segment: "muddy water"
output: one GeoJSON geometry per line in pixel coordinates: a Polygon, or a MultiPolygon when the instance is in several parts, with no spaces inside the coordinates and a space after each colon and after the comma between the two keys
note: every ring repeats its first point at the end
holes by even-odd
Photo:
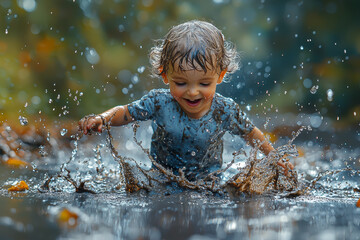
{"type": "MultiPolygon", "coordinates": [[[[41,239],[82,239],[86,238],[123,239],[263,239],[360,239],[360,211],[355,205],[360,196],[356,191],[359,187],[359,162],[360,150],[356,147],[358,139],[344,147],[333,145],[322,145],[314,141],[300,139],[296,144],[306,155],[291,159],[296,165],[298,180],[303,186],[312,186],[304,195],[289,195],[292,191],[279,191],[272,188],[261,195],[238,194],[234,196],[225,193],[199,189],[190,191],[187,187],[178,187],[176,181],[148,190],[142,190],[131,194],[124,190],[124,186],[119,184],[123,179],[122,166],[108,147],[108,141],[104,135],[80,139],[77,143],[78,152],[72,151],[76,148],[74,140],[71,148],[49,153],[47,157],[32,160],[36,170],[21,169],[11,170],[4,166],[0,166],[0,210],[0,225],[1,239],[18,239],[22,238],[41,239]],[[78,215],[76,223],[69,226],[59,222],[59,213],[65,208],[78,215]],[[29,184],[29,190],[21,193],[9,193],[6,187],[21,179],[29,184]],[[38,192],[51,175],[52,177],[48,185],[48,191],[38,192]],[[80,189],[85,193],[76,193],[80,189]],[[354,170],[345,170],[350,167],[354,170]]],[[[135,169],[136,167],[130,158],[134,158],[143,169],[149,169],[151,162],[134,141],[131,127],[112,130],[113,144],[119,155],[135,169]]],[[[251,153],[251,149],[243,148],[247,155],[237,155],[235,167],[231,167],[223,174],[225,179],[221,179],[219,184],[223,184],[232,176],[237,173],[237,167],[246,168],[246,162],[251,153]]],[[[226,138],[226,150],[223,158],[229,164],[233,158],[232,152],[240,146],[240,142],[232,142],[231,138],[226,138]]],[[[137,135],[145,149],[149,145],[148,138],[149,131],[147,126],[141,126],[137,135]]],[[[309,135],[305,139],[317,139],[309,135]]]]}

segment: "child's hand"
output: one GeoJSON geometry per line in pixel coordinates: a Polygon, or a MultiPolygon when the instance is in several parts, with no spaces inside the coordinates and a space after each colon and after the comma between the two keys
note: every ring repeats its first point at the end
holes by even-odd
{"type": "Polygon", "coordinates": [[[101,133],[102,131],[103,124],[103,120],[100,115],[94,115],[92,116],[86,116],[79,121],[79,130],[83,132],[85,135],[90,134],[91,134],[92,131],[99,132],[101,133]]]}
{"type": "Polygon", "coordinates": [[[286,158],[286,155],[280,159],[277,163],[277,164],[283,168],[284,168],[284,175],[287,176],[289,171],[291,171],[295,168],[294,167],[292,163],[288,161],[285,161],[282,159],[286,158]]]}

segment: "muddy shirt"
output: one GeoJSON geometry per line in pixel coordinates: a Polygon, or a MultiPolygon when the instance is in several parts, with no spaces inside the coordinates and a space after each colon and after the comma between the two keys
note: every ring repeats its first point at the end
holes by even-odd
{"type": "Polygon", "coordinates": [[[185,167],[185,172],[188,178],[193,179],[202,176],[211,171],[219,169],[222,164],[223,142],[222,137],[227,131],[232,134],[242,136],[252,131],[254,126],[233,100],[216,93],[213,99],[211,107],[208,113],[199,119],[195,119],[189,118],[167,89],[157,89],[151,91],[140,99],[128,105],[128,109],[132,117],[136,120],[153,120],[152,125],[154,132],[152,136],[151,147],[151,154],[157,162],[177,173],[179,169],[185,167]]]}

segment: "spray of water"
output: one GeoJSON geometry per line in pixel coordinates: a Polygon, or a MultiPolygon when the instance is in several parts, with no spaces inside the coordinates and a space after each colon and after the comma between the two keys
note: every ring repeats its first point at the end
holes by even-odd
{"type": "MultiPolygon", "coordinates": [[[[227,166],[223,168],[208,174],[202,178],[192,181],[186,178],[183,168],[176,173],[171,170],[166,168],[154,160],[150,153],[149,149],[143,148],[142,142],[137,139],[137,132],[139,127],[138,123],[133,123],[133,140],[146,155],[149,159],[153,166],[150,170],[143,169],[135,159],[120,155],[114,146],[114,141],[110,130],[111,120],[108,123],[103,125],[106,131],[106,144],[113,158],[118,164],[119,168],[118,175],[107,172],[100,152],[105,146],[99,143],[94,150],[95,155],[94,159],[97,165],[96,170],[96,175],[97,183],[92,179],[92,184],[106,184],[106,177],[114,177],[118,183],[117,189],[122,188],[129,192],[136,192],[142,189],[146,191],[156,190],[159,186],[174,183],[181,188],[189,189],[199,191],[208,191],[219,194],[228,194],[232,196],[260,194],[276,194],[285,197],[294,197],[310,193],[315,188],[317,183],[326,176],[332,176],[342,172],[349,171],[354,175],[360,172],[350,168],[346,168],[335,170],[327,170],[323,172],[319,172],[311,181],[300,181],[296,171],[290,171],[287,176],[283,175],[283,170],[276,164],[280,159],[284,159],[288,157],[296,157],[298,153],[297,149],[293,142],[300,134],[303,130],[311,130],[311,127],[301,127],[286,144],[275,149],[273,153],[268,156],[258,158],[259,147],[261,143],[255,146],[248,154],[242,149],[233,153],[233,158],[227,166]],[[234,174],[224,182],[221,178],[221,175],[234,165],[236,158],[241,155],[246,157],[246,166],[238,169],[236,173],[234,174]]],[[[81,133],[72,136],[74,148],[72,150],[69,160],[62,164],[58,173],[46,177],[45,182],[37,189],[41,192],[53,191],[56,189],[49,186],[53,183],[60,185],[67,182],[75,188],[75,192],[80,193],[84,192],[95,193],[96,191],[85,186],[87,182],[91,182],[90,179],[82,178],[79,172],[75,177],[68,167],[70,164],[75,162],[78,157],[79,146],[78,142],[82,136],[81,133]]],[[[2,138],[8,139],[11,134],[9,127],[5,127],[2,132],[2,138]]],[[[55,190],[60,192],[61,188],[55,190]]]]}

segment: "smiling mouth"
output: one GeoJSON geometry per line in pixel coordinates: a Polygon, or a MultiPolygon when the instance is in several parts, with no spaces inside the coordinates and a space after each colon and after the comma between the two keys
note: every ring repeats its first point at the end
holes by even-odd
{"type": "Polygon", "coordinates": [[[188,105],[193,107],[198,105],[200,103],[201,99],[197,99],[192,101],[193,100],[186,99],[185,100],[188,105]]]}

